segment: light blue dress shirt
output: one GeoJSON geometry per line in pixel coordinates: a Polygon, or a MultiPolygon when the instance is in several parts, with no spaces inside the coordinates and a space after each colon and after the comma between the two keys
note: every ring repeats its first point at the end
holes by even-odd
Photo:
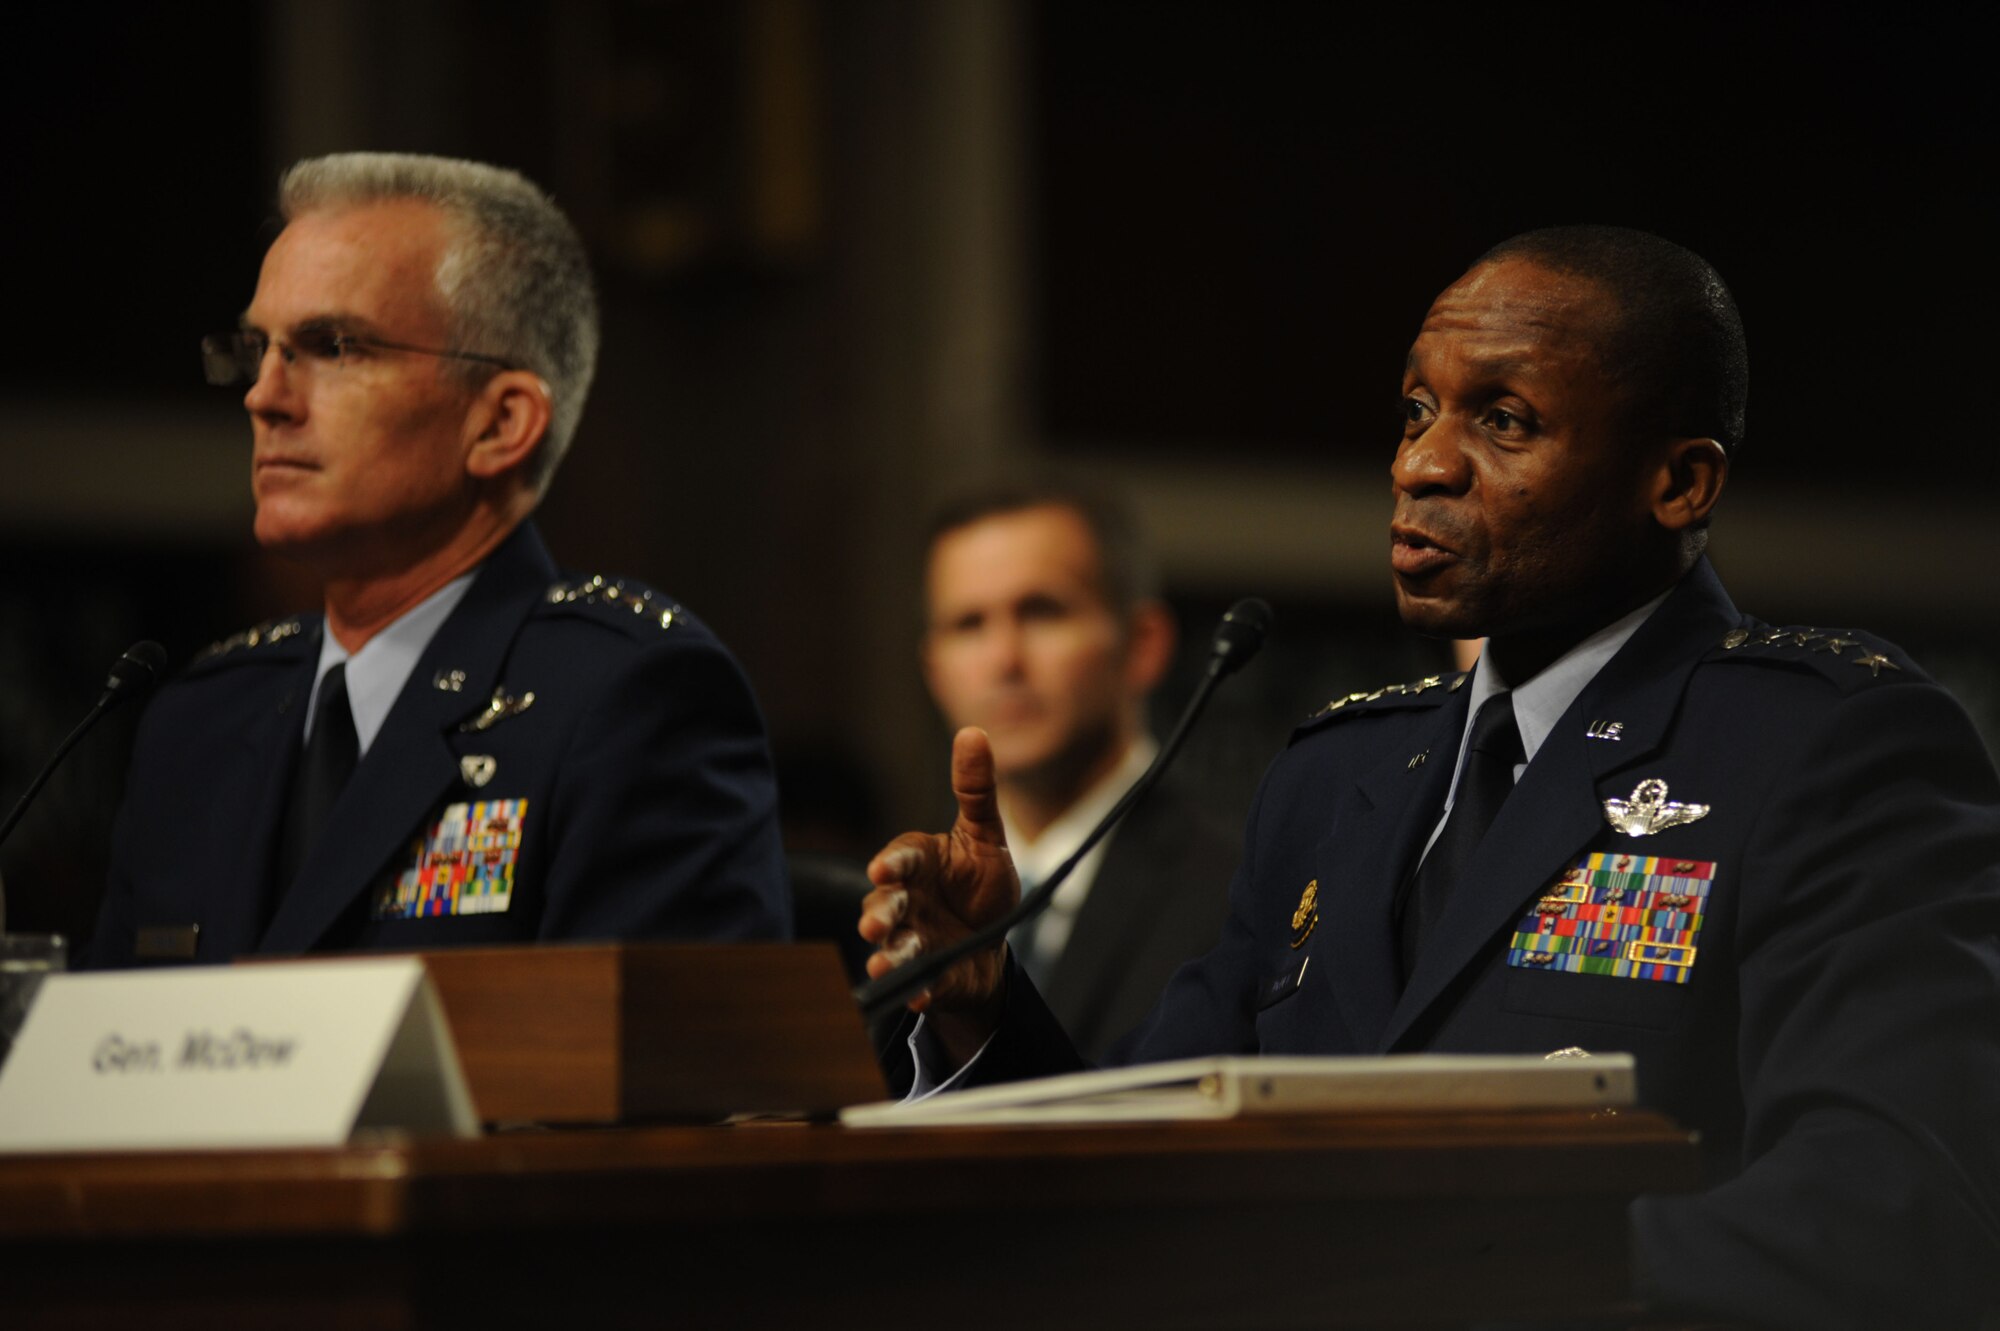
{"type": "MultiPolygon", "coordinates": [[[[1512,689],[1515,716],[1525,759],[1513,770],[1516,781],[1577,696],[1671,593],[1665,593],[1583,640],[1527,682],[1512,689]]],[[[1510,689],[1483,652],[1474,668],[1469,687],[1468,707],[1448,796],[1425,846],[1425,856],[1440,834],[1454,802],[1474,719],[1485,700],[1510,689]]]]}
{"type": "Polygon", "coordinates": [[[321,683],[332,666],[346,662],[346,686],[359,745],[358,756],[364,756],[430,641],[469,590],[477,569],[449,582],[373,636],[359,651],[350,655],[329,631],[324,631],[314,682],[305,713],[305,731],[309,737],[321,683]]]}

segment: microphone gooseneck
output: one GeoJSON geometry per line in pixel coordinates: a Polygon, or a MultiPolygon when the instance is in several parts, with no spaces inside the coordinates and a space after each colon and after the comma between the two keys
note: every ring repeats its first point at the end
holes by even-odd
{"type": "Polygon", "coordinates": [[[1261,647],[1275,615],[1262,599],[1247,598],[1234,604],[1218,624],[1203,677],[1154,761],[1072,853],[1057,868],[1002,917],[937,952],[919,956],[880,977],[856,987],[852,995],[869,1021],[901,1002],[961,958],[997,942],[1015,927],[1039,914],[1081,860],[1153,788],[1175,756],[1221,680],[1247,663],[1261,647]]]}
{"type": "Polygon", "coordinates": [[[55,769],[69,752],[106,712],[123,703],[143,696],[164,678],[168,662],[167,652],[156,642],[145,640],[132,644],[110,668],[103,691],[91,709],[63,741],[24,792],[0,827],[0,844],[4,842],[55,769]]]}

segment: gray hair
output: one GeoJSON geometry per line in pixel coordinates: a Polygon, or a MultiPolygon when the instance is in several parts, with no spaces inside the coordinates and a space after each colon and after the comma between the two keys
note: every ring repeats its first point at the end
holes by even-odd
{"type": "MultiPolygon", "coordinates": [[[[577,427],[595,367],[600,337],[598,307],[585,249],[575,229],[547,195],[516,171],[470,161],[414,154],[346,153],[301,160],[284,173],[279,186],[279,207],[284,218],[390,200],[415,199],[444,211],[458,233],[438,265],[436,283],[451,320],[455,347],[505,359],[540,376],[551,388],[553,420],[528,476],[538,493],[545,490],[577,427]]],[[[491,371],[470,362],[466,372],[475,377],[490,376],[491,371]]]]}

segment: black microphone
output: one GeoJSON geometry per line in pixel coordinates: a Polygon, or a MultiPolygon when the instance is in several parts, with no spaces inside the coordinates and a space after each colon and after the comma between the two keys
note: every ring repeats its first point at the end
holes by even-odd
{"type": "Polygon", "coordinates": [[[907,997],[964,956],[994,944],[1015,927],[1039,914],[1076,866],[1119,821],[1156,785],[1222,679],[1247,663],[1261,647],[1274,617],[1271,607],[1261,599],[1248,598],[1235,603],[1218,624],[1203,677],[1173,730],[1148,768],[1095,827],[1073,853],[1004,916],[940,951],[917,957],[882,976],[856,987],[852,992],[866,1019],[870,1021],[907,997]]]}
{"type": "Polygon", "coordinates": [[[132,644],[111,667],[103,691],[90,711],[63,741],[20,798],[0,828],[0,844],[4,842],[62,759],[105,713],[124,702],[143,696],[163,678],[168,664],[167,652],[156,642],[146,640],[132,644]]]}
{"type": "Polygon", "coordinates": [[[1252,658],[1261,647],[1275,617],[1269,604],[1259,598],[1248,598],[1238,602],[1225,613],[1215,632],[1208,669],[1210,675],[1218,679],[1238,670],[1252,658]]]}
{"type": "Polygon", "coordinates": [[[151,640],[143,640],[131,645],[111,667],[99,705],[108,709],[124,700],[143,696],[163,678],[168,664],[167,653],[161,645],[151,640]]]}

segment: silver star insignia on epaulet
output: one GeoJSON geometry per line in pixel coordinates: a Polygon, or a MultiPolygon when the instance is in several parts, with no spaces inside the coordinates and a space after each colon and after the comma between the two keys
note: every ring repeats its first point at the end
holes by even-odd
{"type": "Polygon", "coordinates": [[[1667,801],[1668,785],[1658,778],[1640,781],[1629,800],[1610,798],[1603,802],[1606,821],[1617,831],[1633,837],[1645,836],[1701,819],[1709,813],[1710,805],[1667,801]]]}
{"type": "Polygon", "coordinates": [[[1883,654],[1871,652],[1866,652],[1855,658],[1849,658],[1850,664],[1869,669],[1872,677],[1879,677],[1882,669],[1898,670],[1902,668],[1883,654]]]}
{"type": "Polygon", "coordinates": [[[281,642],[302,632],[304,627],[300,618],[291,618],[266,622],[209,645],[194,658],[196,664],[212,658],[240,650],[281,642]]]}
{"type": "Polygon", "coordinates": [[[627,610],[636,616],[656,621],[661,629],[672,628],[681,615],[680,606],[655,600],[656,593],[646,588],[628,588],[622,579],[607,580],[602,574],[575,581],[561,581],[551,586],[545,594],[545,599],[552,604],[583,602],[588,605],[604,605],[627,610]]]}
{"type": "Polygon", "coordinates": [[[1388,696],[1417,696],[1433,688],[1444,687],[1450,692],[1456,692],[1470,676],[1462,672],[1448,682],[1444,675],[1432,675],[1406,683],[1391,684],[1372,691],[1356,692],[1333,700],[1307,718],[1310,722],[1356,703],[1372,702],[1388,696]]]}

